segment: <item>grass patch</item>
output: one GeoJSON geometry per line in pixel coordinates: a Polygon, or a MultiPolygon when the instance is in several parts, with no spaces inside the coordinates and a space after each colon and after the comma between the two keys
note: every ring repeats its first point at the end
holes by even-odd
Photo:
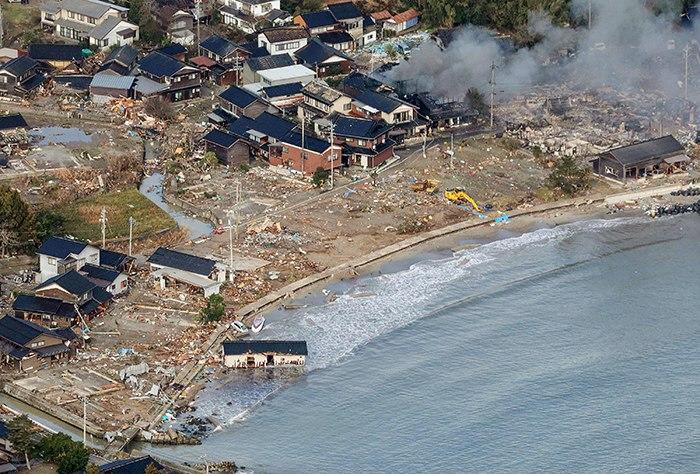
{"type": "Polygon", "coordinates": [[[134,237],[145,235],[164,229],[174,227],[176,223],[167,213],[159,208],[134,188],[121,191],[96,194],[62,206],[55,211],[65,218],[65,233],[80,239],[85,239],[95,241],[101,239],[101,232],[100,215],[102,207],[106,208],[107,222],[107,230],[106,235],[108,239],[128,237],[129,228],[128,219],[132,216],[136,221],[134,225],[134,237]]]}
{"type": "Polygon", "coordinates": [[[4,41],[5,46],[9,46],[17,42],[19,44],[24,46],[25,39],[41,35],[40,30],[40,9],[30,5],[10,3],[3,3],[2,8],[3,25],[5,34],[4,41]]]}

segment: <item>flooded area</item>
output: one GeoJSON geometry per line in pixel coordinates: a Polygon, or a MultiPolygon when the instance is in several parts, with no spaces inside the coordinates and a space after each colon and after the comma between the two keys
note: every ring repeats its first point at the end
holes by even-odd
{"type": "Polygon", "coordinates": [[[93,142],[93,136],[78,128],[51,126],[31,129],[28,134],[34,144],[39,146],[43,146],[61,144],[89,144],[93,142]]]}
{"type": "Polygon", "coordinates": [[[163,182],[164,176],[160,173],[154,173],[149,176],[145,176],[139,188],[140,192],[159,207],[166,212],[177,222],[180,227],[188,230],[188,239],[194,239],[211,234],[214,226],[210,223],[190,216],[174,208],[164,201],[163,196],[163,182]]]}

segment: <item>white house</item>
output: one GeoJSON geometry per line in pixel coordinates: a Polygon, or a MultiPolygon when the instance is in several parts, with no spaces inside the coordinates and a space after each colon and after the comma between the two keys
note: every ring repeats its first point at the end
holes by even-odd
{"type": "Polygon", "coordinates": [[[247,15],[254,17],[261,17],[273,10],[281,10],[281,4],[280,0],[225,0],[224,3],[227,6],[232,7],[242,12],[247,15]]]}
{"type": "Polygon", "coordinates": [[[261,340],[239,340],[235,341],[224,341],[223,350],[224,366],[231,368],[250,368],[284,366],[304,366],[308,353],[306,341],[283,341],[261,340]]]}
{"type": "Polygon", "coordinates": [[[166,287],[167,280],[178,281],[203,290],[204,296],[208,297],[213,294],[218,294],[221,286],[226,279],[228,269],[222,264],[213,260],[173,250],[160,247],[147,259],[152,271],[152,276],[158,280],[162,289],[166,287]]]}
{"type": "Polygon", "coordinates": [[[90,44],[96,46],[101,49],[105,49],[117,46],[131,45],[139,39],[139,27],[136,25],[115,16],[108,18],[93,29],[89,34],[89,38],[90,44]]]}
{"type": "Polygon", "coordinates": [[[284,26],[286,27],[271,28],[263,31],[258,34],[258,47],[263,47],[272,55],[283,54],[287,53],[291,54],[304,47],[308,43],[309,35],[306,29],[298,26],[284,26]]]}

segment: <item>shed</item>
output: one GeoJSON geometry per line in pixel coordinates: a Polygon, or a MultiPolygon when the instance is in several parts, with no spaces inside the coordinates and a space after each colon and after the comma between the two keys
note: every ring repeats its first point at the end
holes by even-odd
{"type": "Polygon", "coordinates": [[[89,88],[91,100],[96,103],[106,103],[115,98],[122,97],[133,97],[134,93],[133,91],[136,78],[133,76],[119,76],[102,73],[94,76],[90,84],[89,88]]]}
{"type": "Polygon", "coordinates": [[[238,340],[236,341],[224,341],[223,348],[224,366],[232,368],[250,368],[280,366],[304,366],[308,351],[306,341],[260,340],[238,340]]]}

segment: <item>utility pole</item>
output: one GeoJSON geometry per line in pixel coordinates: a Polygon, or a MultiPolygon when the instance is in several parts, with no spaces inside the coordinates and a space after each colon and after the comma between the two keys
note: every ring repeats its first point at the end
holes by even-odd
{"type": "Polygon", "coordinates": [[[87,432],[86,428],[87,420],[87,398],[85,395],[83,398],[83,444],[86,448],[87,446],[87,432]]]}
{"type": "Polygon", "coordinates": [[[195,14],[197,18],[195,19],[196,23],[197,44],[198,46],[198,55],[201,55],[200,36],[200,28],[201,6],[201,0],[195,0],[195,14]]]}
{"type": "Polygon", "coordinates": [[[688,95],[689,73],[689,64],[690,44],[687,44],[683,51],[684,53],[685,70],[684,79],[684,98],[686,102],[688,99],[688,95]]]}
{"type": "Polygon", "coordinates": [[[106,226],[107,222],[106,209],[105,207],[102,207],[100,215],[101,230],[102,236],[102,247],[104,247],[106,242],[106,226]]]}
{"type": "Polygon", "coordinates": [[[454,133],[452,133],[451,136],[450,158],[450,163],[449,161],[450,167],[450,169],[453,169],[454,148],[454,133]]]}
{"type": "Polygon", "coordinates": [[[490,127],[493,128],[494,124],[494,113],[495,91],[495,79],[496,81],[495,71],[496,69],[495,62],[492,61],[491,68],[491,78],[489,83],[491,87],[490,96],[490,127]]]}
{"type": "Polygon", "coordinates": [[[134,218],[130,216],[128,221],[129,223],[129,248],[128,255],[132,257],[132,248],[133,230],[134,218]]]}
{"type": "Polygon", "coordinates": [[[334,135],[334,124],[331,120],[330,131],[331,154],[331,163],[330,176],[331,190],[334,186],[334,162],[335,158],[334,135]]]}
{"type": "Polygon", "coordinates": [[[301,167],[302,175],[304,175],[305,171],[305,117],[305,113],[303,107],[301,107],[302,114],[301,117],[301,167]]]}
{"type": "Polygon", "coordinates": [[[229,280],[233,282],[233,229],[232,224],[230,218],[228,219],[229,235],[229,280]]]}
{"type": "Polygon", "coordinates": [[[588,3],[588,29],[590,30],[592,26],[592,0],[589,0],[588,3]]]}
{"type": "Polygon", "coordinates": [[[423,135],[422,154],[423,158],[426,158],[427,154],[426,156],[427,135],[427,128],[423,130],[423,135]]]}

